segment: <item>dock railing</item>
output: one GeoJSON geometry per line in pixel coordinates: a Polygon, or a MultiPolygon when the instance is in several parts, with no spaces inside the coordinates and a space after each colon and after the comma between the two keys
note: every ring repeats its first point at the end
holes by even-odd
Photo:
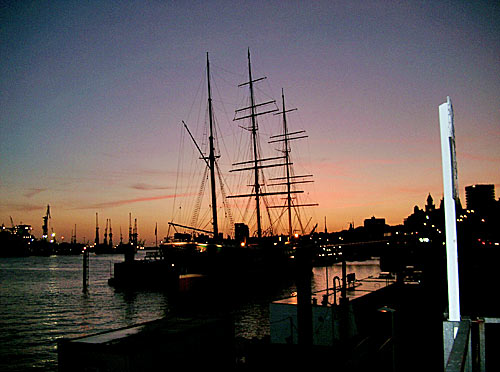
{"type": "Polygon", "coordinates": [[[469,319],[464,319],[458,322],[452,321],[443,321],[443,346],[444,354],[445,372],[486,372],[486,344],[485,329],[487,324],[500,324],[500,318],[490,318],[486,317],[473,320],[469,319]]]}

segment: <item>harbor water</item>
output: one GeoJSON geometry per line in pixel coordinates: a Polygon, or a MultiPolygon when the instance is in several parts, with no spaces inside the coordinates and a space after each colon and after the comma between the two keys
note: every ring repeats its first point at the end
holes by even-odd
{"type": "MultiPolygon", "coordinates": [[[[57,371],[57,341],[62,338],[70,338],[123,327],[164,317],[174,311],[185,311],[191,314],[213,310],[230,314],[234,322],[236,336],[248,338],[263,338],[269,335],[269,302],[295,294],[294,283],[283,284],[265,292],[254,291],[250,293],[225,293],[214,301],[207,301],[206,297],[199,302],[191,301],[188,308],[181,309],[165,292],[152,290],[130,291],[119,291],[107,285],[112,271],[113,263],[123,261],[123,255],[90,255],[90,265],[89,289],[87,294],[82,292],[82,256],[67,256],[0,258],[0,371],[57,371]]],[[[327,276],[331,286],[334,276],[341,276],[341,265],[313,268],[313,292],[325,289],[327,276]]],[[[354,272],[359,279],[379,275],[379,260],[360,261],[347,264],[347,273],[354,272]]],[[[142,252],[135,257],[141,260],[142,252]]]]}

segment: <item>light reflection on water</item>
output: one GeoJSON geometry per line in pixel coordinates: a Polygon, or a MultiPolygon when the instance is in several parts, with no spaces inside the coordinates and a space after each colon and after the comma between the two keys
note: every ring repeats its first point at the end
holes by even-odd
{"type": "Polygon", "coordinates": [[[110,262],[122,261],[123,256],[92,256],[90,263],[90,283],[89,294],[82,294],[82,256],[65,256],[10,258],[0,258],[0,371],[35,370],[53,371],[57,370],[56,341],[63,337],[74,337],[156,319],[165,315],[169,305],[162,294],[152,292],[131,297],[115,291],[107,284],[110,262]]]}
{"type": "MultiPolygon", "coordinates": [[[[122,255],[100,255],[90,257],[89,294],[82,293],[82,256],[25,257],[21,258],[0,258],[0,371],[17,371],[34,370],[57,371],[57,339],[73,337],[104,331],[160,318],[166,315],[173,308],[166,294],[158,291],[123,292],[115,290],[106,283],[110,276],[110,264],[124,260],[122,255]]],[[[234,320],[236,335],[250,338],[267,336],[269,332],[269,303],[274,300],[291,294],[296,289],[292,286],[266,295],[251,295],[250,299],[233,301],[230,293],[226,294],[227,301],[217,306],[231,306],[230,312],[234,320]]],[[[348,265],[347,272],[356,271],[357,278],[362,278],[378,272],[378,262],[368,264],[348,265]]],[[[314,268],[313,291],[324,288],[326,273],[325,268],[314,268]]],[[[340,275],[341,269],[339,264],[329,268],[328,276],[331,284],[334,275],[340,275]]]]}
{"type": "MultiPolygon", "coordinates": [[[[335,276],[342,277],[342,265],[340,263],[327,267],[317,267],[313,268],[313,291],[318,291],[326,289],[326,280],[328,276],[329,288],[333,287],[333,279],[335,276]]],[[[371,260],[351,262],[346,263],[346,274],[355,273],[357,281],[372,276],[378,276],[380,272],[379,259],[373,259],[371,260]]]]}

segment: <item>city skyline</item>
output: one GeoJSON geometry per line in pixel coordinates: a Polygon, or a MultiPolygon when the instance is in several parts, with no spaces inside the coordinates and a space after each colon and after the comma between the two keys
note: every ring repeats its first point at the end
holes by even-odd
{"type": "MultiPolygon", "coordinates": [[[[50,203],[54,230],[68,241],[76,223],[78,236],[92,241],[95,234],[95,212],[99,213],[101,235],[107,218],[112,220],[115,241],[119,240],[119,226],[126,236],[129,214],[138,219],[140,237],[154,243],[154,228],[158,222],[159,238],[165,235],[176,206],[191,195],[178,188],[179,156],[194,149],[180,149],[193,145],[185,140],[181,123],[185,119],[199,140],[202,130],[196,117],[204,110],[192,106],[198,91],[204,90],[205,54],[209,51],[215,80],[214,93],[223,98],[215,103],[223,145],[232,143],[239,127],[231,120],[243,94],[236,85],[245,81],[247,47],[251,52],[255,75],[268,77],[262,91],[278,101],[283,87],[289,107],[299,108],[291,118],[291,127],[306,130],[309,137],[301,147],[301,168],[315,176],[309,197],[320,204],[311,214],[320,231],[326,216],[328,231],[339,231],[372,216],[386,218],[387,224],[398,224],[431,194],[436,202],[442,197],[441,158],[437,107],[450,95],[454,106],[460,200],[465,201],[464,187],[474,184],[500,185],[499,161],[500,117],[500,8],[496,2],[445,2],[394,4],[389,7],[383,2],[351,2],[347,4],[283,2],[226,2],[141,4],[127,1],[119,7],[110,2],[57,2],[45,3],[10,3],[2,9],[0,80],[0,188],[1,192],[0,223],[21,222],[33,225],[35,236],[41,237],[42,216],[50,203]]],[[[274,130],[263,127],[262,142],[280,130],[276,120],[274,130]]],[[[228,172],[231,160],[220,157],[222,172],[228,172]]]]}

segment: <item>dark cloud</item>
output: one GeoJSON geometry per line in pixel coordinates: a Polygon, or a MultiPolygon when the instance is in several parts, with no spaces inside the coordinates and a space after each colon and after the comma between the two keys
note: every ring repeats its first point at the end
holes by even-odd
{"type": "Polygon", "coordinates": [[[29,189],[24,195],[26,198],[30,198],[42,192],[48,190],[44,188],[31,188],[33,189],[29,189]]]}
{"type": "Polygon", "coordinates": [[[148,197],[136,198],[133,199],[119,200],[107,202],[95,204],[90,206],[79,208],[80,209],[98,209],[115,207],[129,204],[159,200],[168,199],[172,198],[177,197],[191,196],[193,194],[182,194],[178,195],[172,194],[164,195],[148,197]]]}
{"type": "Polygon", "coordinates": [[[166,190],[171,189],[171,187],[163,186],[159,186],[151,185],[143,183],[139,183],[131,186],[131,188],[138,190],[166,190]]]}
{"type": "Polygon", "coordinates": [[[4,205],[5,208],[12,211],[27,212],[42,210],[43,210],[47,207],[42,205],[37,205],[25,203],[9,203],[4,205]]]}

